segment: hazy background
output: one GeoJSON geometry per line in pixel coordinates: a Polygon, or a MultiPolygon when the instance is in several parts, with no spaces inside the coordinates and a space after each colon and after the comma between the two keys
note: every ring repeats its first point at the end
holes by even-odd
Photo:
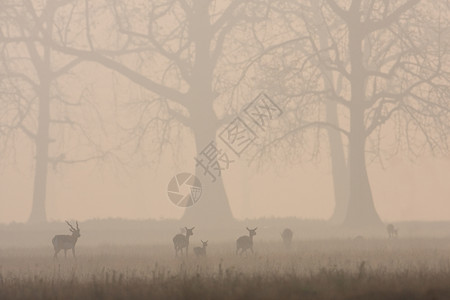
{"type": "MultiPolygon", "coordinates": [[[[130,82],[126,76],[118,75],[114,67],[106,67],[96,63],[96,59],[82,53],[82,59],[70,70],[69,76],[56,79],[58,84],[50,84],[52,93],[68,102],[82,99],[84,104],[92,104],[95,109],[82,108],[79,112],[68,112],[52,102],[51,112],[87,125],[86,134],[95,145],[94,153],[108,152],[108,159],[98,158],[81,163],[55,164],[48,158],[46,209],[48,220],[77,219],[81,221],[94,218],[158,219],[181,218],[184,210],[173,205],[167,197],[167,184],[174,175],[181,172],[195,172],[195,144],[187,129],[179,129],[180,139],[170,133],[167,140],[158,135],[162,127],[145,132],[145,144],[140,148],[126,149],[130,139],[140,139],[136,132],[122,130],[126,125],[135,124],[140,109],[128,109],[137,101],[159,101],[165,105],[167,101],[164,97],[144,90],[145,84],[138,85],[130,82]],[[157,149],[162,140],[169,143],[171,148],[157,149]],[[117,151],[117,144],[123,145],[117,151]]],[[[269,217],[296,217],[306,219],[330,219],[335,203],[329,150],[322,144],[320,153],[312,159],[303,159],[297,163],[278,164],[282,154],[263,168],[248,167],[248,160],[231,156],[236,162],[223,172],[224,186],[233,215],[238,219],[269,217]]],[[[236,42],[249,41],[248,50],[239,50],[242,60],[258,56],[258,42],[268,48],[274,43],[297,34],[310,34],[315,39],[315,30],[307,32],[299,20],[291,22],[301,28],[290,32],[278,15],[259,16],[259,6],[266,2],[249,2],[249,8],[243,9],[243,22],[256,22],[255,28],[266,35],[259,41],[247,40],[250,30],[243,25],[225,36],[223,51],[215,67],[214,88],[201,90],[203,75],[186,81],[175,71],[163,69],[170,64],[158,55],[158,48],[118,59],[112,54],[111,58],[156,82],[181,92],[193,91],[194,95],[205,95],[205,101],[211,91],[219,93],[213,105],[218,116],[235,116],[240,109],[265,89],[277,100],[291,97],[289,91],[263,85],[272,79],[264,78],[265,63],[245,73],[245,84],[232,82],[245,67],[236,61],[236,42]],[[221,109],[222,102],[230,102],[231,110],[221,109]]],[[[410,157],[404,149],[395,156],[382,159],[383,165],[376,160],[367,164],[375,207],[384,222],[412,220],[441,221],[450,219],[450,161],[445,153],[436,158],[426,151],[421,155],[410,157]]],[[[37,54],[52,53],[50,68],[56,68],[79,54],[58,48],[64,43],[69,48],[95,52],[106,56],[126,48],[119,47],[127,35],[115,25],[111,7],[90,3],[91,12],[85,13],[84,3],[68,3],[55,18],[55,25],[67,22],[66,35],[63,39],[55,29],[52,42],[36,43],[37,54]],[[77,17],[70,23],[68,18],[72,6],[77,17]]],[[[19,129],[13,144],[5,143],[0,172],[0,222],[26,222],[30,216],[33,192],[35,145],[26,140],[26,134],[19,129]]],[[[2,72],[12,79],[11,66],[37,82],[39,78],[28,61],[17,65],[18,58],[28,52],[21,42],[10,43],[7,38],[21,35],[20,30],[14,28],[14,14],[3,14],[2,19],[2,49],[9,49],[3,57],[2,72]]],[[[51,129],[50,136],[58,141],[56,146],[50,145],[49,155],[58,155],[59,150],[81,160],[92,155],[86,141],[70,133],[51,129]]],[[[151,9],[139,1],[132,1],[119,8],[117,14],[135,13],[139,18],[128,20],[130,30],[146,28],[146,14],[151,9]]],[[[428,18],[442,18],[443,37],[446,31],[448,8],[443,3],[440,8],[427,1],[422,1],[418,9],[428,18]],[[444,11],[443,16],[438,15],[439,9],[444,11]]],[[[340,36],[343,24],[332,12],[326,1],[320,6],[330,27],[340,36]]],[[[208,9],[213,21],[234,1],[211,1],[208,9]]],[[[181,59],[191,64],[194,76],[197,68],[202,71],[203,62],[192,52],[180,52],[181,59]]],[[[187,21],[193,44],[200,50],[202,29],[198,24],[190,25],[196,17],[187,21]]],[[[157,38],[164,35],[179,22],[172,15],[159,23],[157,38]]],[[[32,33],[33,22],[21,20],[26,37],[35,34],[38,40],[43,33],[32,33]]],[[[419,25],[427,20],[420,15],[411,27],[413,32],[426,36],[426,29],[422,32],[419,25]]],[[[389,142],[394,137],[389,131],[397,127],[388,122],[380,138],[389,142]]],[[[349,114],[338,109],[341,127],[348,128],[349,114]]],[[[186,41],[184,36],[167,43],[165,50],[176,52],[176,41],[186,41]]],[[[37,106],[33,106],[34,112],[27,124],[31,128],[37,124],[37,106]]],[[[31,1],[39,15],[47,1],[31,1]]],[[[350,83],[339,89],[342,97],[349,97],[350,83]]],[[[188,6],[199,7],[191,11],[200,14],[203,4],[188,1],[188,6]]],[[[184,16],[181,4],[175,4],[172,14],[184,16]]],[[[208,112],[209,106],[196,106],[198,116],[208,112]]],[[[287,1],[293,5],[312,5],[309,1],[287,1]]],[[[285,54],[287,69],[294,65],[289,54],[285,54]]],[[[200,122],[198,117],[196,128],[208,127],[208,120],[200,122]]],[[[315,145],[314,137],[306,136],[303,143],[315,145]]],[[[408,0],[391,6],[386,11],[394,11],[408,0]]],[[[20,89],[26,98],[29,88],[25,84],[20,89]]],[[[381,88],[397,90],[385,82],[380,84],[381,88]]],[[[272,9],[285,8],[281,2],[273,5],[272,9]]],[[[343,7],[349,7],[349,1],[337,1],[343,7]]],[[[296,82],[309,76],[301,72],[296,82]]],[[[300,50],[309,51],[308,46],[300,45],[300,50]]],[[[373,1],[362,1],[365,8],[373,1]]],[[[342,50],[344,61],[349,51],[342,50]]],[[[143,42],[137,38],[133,47],[143,42]]],[[[161,6],[166,5],[164,1],[155,1],[161,6]]],[[[381,18],[375,9],[374,18],[381,18]]],[[[442,37],[443,46],[448,41],[442,37]]],[[[146,118],[154,112],[151,108],[146,118]]],[[[444,62],[445,77],[448,73],[444,62]]],[[[348,40],[342,38],[342,46],[348,40]]]]}
{"type": "MultiPolygon", "coordinates": [[[[130,175],[100,172],[92,167],[73,167],[63,175],[54,174],[50,175],[48,206],[47,211],[50,220],[103,218],[114,217],[136,219],[156,218],[180,218],[184,210],[170,203],[167,194],[167,185],[172,176],[179,172],[193,170],[192,162],[184,168],[176,169],[168,163],[161,166],[156,174],[151,170],[140,170],[130,175]]],[[[223,174],[233,213],[238,219],[266,217],[295,217],[311,219],[328,219],[331,215],[334,206],[330,175],[327,169],[328,164],[324,162],[319,165],[306,163],[283,171],[252,175],[250,182],[250,198],[246,199],[241,170],[236,164],[223,174]]],[[[421,159],[414,164],[400,158],[395,160],[385,169],[375,165],[369,168],[377,210],[385,221],[423,220],[430,221],[450,220],[450,186],[447,181],[450,176],[450,164],[449,160],[421,159]]],[[[24,170],[19,173],[16,169],[12,169],[2,174],[0,212],[2,222],[23,222],[27,220],[31,209],[30,192],[33,178],[24,170]]]]}

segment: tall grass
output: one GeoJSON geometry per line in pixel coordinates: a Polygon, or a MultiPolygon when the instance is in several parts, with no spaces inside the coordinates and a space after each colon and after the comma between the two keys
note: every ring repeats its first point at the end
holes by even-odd
{"type": "Polygon", "coordinates": [[[235,256],[234,242],[215,244],[211,240],[206,259],[195,258],[191,249],[189,258],[174,256],[173,245],[135,246],[118,246],[78,247],[76,261],[69,252],[66,260],[62,254],[56,261],[52,257],[51,246],[43,248],[0,249],[0,299],[223,299],[438,299],[450,299],[450,239],[409,239],[387,240],[377,239],[360,241],[335,239],[331,240],[296,241],[289,250],[284,249],[281,243],[255,241],[255,255],[235,256]]]}

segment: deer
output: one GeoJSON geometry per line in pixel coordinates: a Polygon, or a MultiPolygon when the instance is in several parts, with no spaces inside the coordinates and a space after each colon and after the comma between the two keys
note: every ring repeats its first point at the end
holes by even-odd
{"type": "Polygon", "coordinates": [[[67,256],[67,251],[68,249],[72,249],[72,253],[74,258],[76,257],[75,252],[75,246],[79,237],[81,237],[77,220],[76,223],[76,228],[75,228],[67,221],[65,221],[68,225],[72,234],[73,235],[55,235],[53,239],[52,240],[52,245],[53,243],[55,254],[54,252],[54,257],[56,260],[58,254],[60,250],[64,250],[65,256],[66,258],[67,256]]]}
{"type": "Polygon", "coordinates": [[[388,224],[386,228],[388,233],[390,239],[391,238],[398,237],[398,229],[393,226],[395,225],[391,224],[388,224]]]}
{"type": "Polygon", "coordinates": [[[185,253],[186,251],[186,258],[188,255],[189,237],[193,235],[193,229],[196,227],[193,227],[189,229],[186,227],[185,226],[185,231],[186,231],[185,235],[181,234],[177,234],[173,239],[173,241],[175,249],[175,255],[178,256],[178,251],[181,251],[181,255],[183,252],[183,248],[186,248],[185,253]]]}
{"type": "Polygon", "coordinates": [[[193,249],[195,254],[198,257],[202,257],[200,256],[206,257],[206,249],[208,241],[204,242],[206,241],[201,240],[202,244],[202,247],[196,247],[193,249]]]}
{"type": "Polygon", "coordinates": [[[253,255],[254,251],[253,253],[253,236],[257,235],[256,234],[257,227],[253,228],[255,229],[250,229],[247,227],[246,229],[248,230],[249,234],[248,236],[242,236],[237,239],[236,244],[236,253],[237,255],[240,249],[241,249],[240,255],[242,255],[242,253],[248,251],[246,250],[250,249],[253,255]]]}
{"type": "Polygon", "coordinates": [[[286,248],[289,248],[291,244],[293,236],[293,233],[291,229],[287,228],[281,233],[281,236],[284,244],[286,248]]]}

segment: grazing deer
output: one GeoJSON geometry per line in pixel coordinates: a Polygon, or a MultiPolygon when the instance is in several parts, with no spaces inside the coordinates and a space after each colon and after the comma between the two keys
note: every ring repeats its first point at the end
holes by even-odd
{"type": "Polygon", "coordinates": [[[241,254],[249,249],[250,249],[253,254],[253,236],[257,235],[256,234],[257,227],[253,228],[255,229],[249,229],[248,227],[246,228],[249,232],[249,236],[242,236],[237,239],[236,244],[237,250],[236,248],[236,253],[237,255],[240,248],[241,250],[240,255],[243,255],[241,254]]]}
{"type": "Polygon", "coordinates": [[[387,228],[387,231],[390,239],[391,238],[398,237],[398,229],[393,226],[395,225],[391,224],[388,224],[386,230],[387,228]]]}
{"type": "Polygon", "coordinates": [[[74,228],[67,220],[66,222],[69,226],[72,233],[72,235],[55,235],[55,236],[52,240],[52,245],[53,243],[55,253],[54,254],[54,258],[57,258],[57,254],[58,254],[60,250],[64,250],[65,256],[66,258],[67,256],[67,251],[68,249],[72,249],[73,257],[75,257],[75,246],[78,239],[81,235],[80,234],[80,230],[78,224],[78,222],[76,222],[76,228],[74,228]]]}
{"type": "Polygon", "coordinates": [[[175,248],[175,252],[176,256],[178,255],[178,251],[181,251],[181,255],[183,253],[181,249],[186,248],[185,253],[186,251],[186,258],[188,255],[189,237],[193,235],[193,229],[196,227],[192,227],[191,229],[188,229],[186,226],[185,228],[186,232],[185,235],[181,234],[177,234],[173,239],[174,246],[175,248]]]}
{"type": "Polygon", "coordinates": [[[206,249],[208,241],[204,242],[205,241],[201,240],[202,244],[202,247],[196,247],[193,249],[196,256],[198,257],[202,256],[206,257],[206,249]]]}
{"type": "Polygon", "coordinates": [[[281,233],[281,236],[284,244],[286,248],[289,248],[291,244],[293,236],[293,233],[291,229],[287,228],[281,233]]]}

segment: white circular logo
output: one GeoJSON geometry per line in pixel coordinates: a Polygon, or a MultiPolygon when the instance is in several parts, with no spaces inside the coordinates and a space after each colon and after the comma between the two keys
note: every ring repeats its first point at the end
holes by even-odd
{"type": "Polygon", "coordinates": [[[195,204],[199,199],[201,195],[202,191],[202,187],[199,179],[194,175],[190,173],[180,173],[173,177],[170,181],[168,185],[168,195],[170,200],[176,205],[180,207],[189,207],[195,204]]]}

